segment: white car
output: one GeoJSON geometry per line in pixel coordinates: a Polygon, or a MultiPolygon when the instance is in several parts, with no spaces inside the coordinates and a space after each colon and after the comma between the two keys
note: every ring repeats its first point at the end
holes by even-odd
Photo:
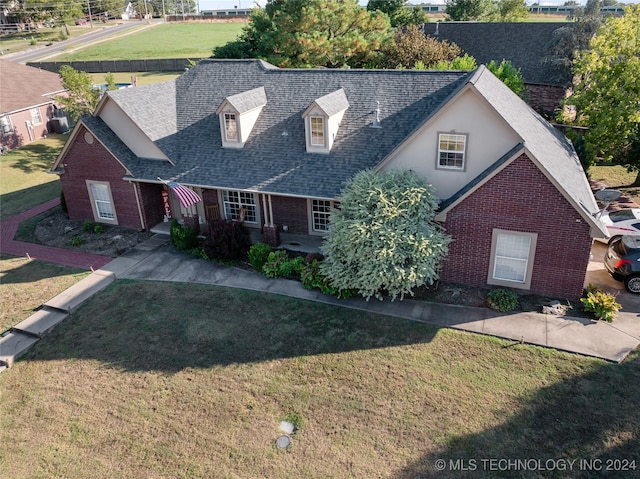
{"type": "Polygon", "coordinates": [[[600,217],[602,221],[606,226],[610,237],[608,241],[610,242],[614,239],[624,235],[629,236],[640,236],[640,208],[628,208],[614,211],[604,211],[600,217]]]}

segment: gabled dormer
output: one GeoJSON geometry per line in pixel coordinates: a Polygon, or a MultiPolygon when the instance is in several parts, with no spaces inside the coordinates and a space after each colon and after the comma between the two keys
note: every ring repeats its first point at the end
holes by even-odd
{"type": "Polygon", "coordinates": [[[305,111],[302,116],[305,123],[305,128],[306,148],[307,152],[322,153],[329,153],[336,137],[341,120],[349,104],[343,89],[339,89],[331,93],[316,99],[305,111]]]}
{"type": "Polygon", "coordinates": [[[266,94],[263,86],[255,89],[227,97],[218,108],[215,112],[219,115],[222,143],[223,147],[236,148],[242,148],[244,144],[247,140],[261,112],[267,101],[266,94]]]}

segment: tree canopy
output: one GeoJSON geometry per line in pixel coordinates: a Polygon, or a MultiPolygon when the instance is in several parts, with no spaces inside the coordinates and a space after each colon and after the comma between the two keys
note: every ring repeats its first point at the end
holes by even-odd
{"type": "Polygon", "coordinates": [[[322,248],[325,258],[321,265],[321,271],[329,280],[332,286],[341,290],[356,289],[360,294],[368,299],[374,296],[380,298],[386,293],[393,299],[412,293],[413,288],[426,284],[431,284],[438,278],[439,262],[446,252],[450,240],[433,220],[438,203],[429,184],[413,172],[394,170],[380,173],[368,170],[359,173],[346,184],[342,194],[340,208],[332,213],[330,220],[330,232],[322,248]]]}
{"type": "Polygon", "coordinates": [[[521,21],[527,18],[529,14],[528,9],[524,0],[454,0],[446,5],[446,12],[450,20],[457,21],[490,21],[513,22],[521,21]]]}
{"type": "Polygon", "coordinates": [[[567,99],[566,104],[575,105],[577,114],[576,121],[579,125],[589,127],[584,136],[587,155],[606,161],[616,161],[627,165],[636,170],[640,170],[640,160],[637,143],[640,136],[640,56],[640,4],[626,6],[624,16],[607,18],[595,37],[590,41],[588,49],[577,53],[574,63],[575,78],[573,95],[567,99]]]}
{"type": "Polygon", "coordinates": [[[367,7],[367,11],[381,11],[389,16],[392,27],[428,22],[428,18],[421,8],[408,5],[406,0],[369,0],[367,7]]]}
{"type": "Polygon", "coordinates": [[[68,65],[64,65],[60,67],[59,73],[63,86],[67,90],[66,94],[56,97],[56,101],[63,105],[72,120],[77,120],[81,115],[92,113],[98,103],[100,96],[99,92],[93,88],[93,81],[90,75],[83,71],[78,71],[68,65]]]}
{"type": "Polygon", "coordinates": [[[368,11],[360,6],[356,0],[308,0],[304,2],[294,2],[283,0],[270,0],[263,9],[256,9],[252,14],[238,41],[214,49],[214,58],[261,58],[280,67],[311,67],[315,66],[336,67],[362,67],[377,62],[383,43],[390,38],[390,25],[388,16],[378,11],[368,11]]]}
{"type": "Polygon", "coordinates": [[[430,36],[425,35],[420,28],[415,25],[410,25],[404,30],[398,30],[393,39],[384,49],[385,57],[385,67],[390,68],[414,68],[418,63],[427,68],[429,68],[440,62],[449,62],[458,56],[462,50],[456,44],[445,41],[440,41],[430,36]]]}

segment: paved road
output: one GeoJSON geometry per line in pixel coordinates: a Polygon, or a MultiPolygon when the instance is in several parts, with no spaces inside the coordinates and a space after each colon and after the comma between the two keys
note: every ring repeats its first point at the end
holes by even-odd
{"type": "Polygon", "coordinates": [[[2,58],[20,63],[24,63],[38,59],[42,60],[69,50],[75,48],[98,42],[114,35],[119,36],[125,33],[132,33],[137,30],[156,25],[162,21],[154,20],[149,24],[136,20],[124,22],[120,24],[108,26],[104,26],[98,23],[92,29],[87,25],[87,33],[61,42],[56,42],[49,46],[38,47],[27,51],[4,55],[2,58]]]}

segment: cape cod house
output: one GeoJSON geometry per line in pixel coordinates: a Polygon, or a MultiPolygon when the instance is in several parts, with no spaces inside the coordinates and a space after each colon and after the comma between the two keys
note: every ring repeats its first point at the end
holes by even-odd
{"type": "Polygon", "coordinates": [[[81,118],[52,169],[60,177],[70,217],[149,230],[168,216],[187,221],[218,216],[236,221],[243,214],[245,227],[261,230],[267,243],[277,244],[279,231],[310,235],[326,235],[331,208],[339,203],[342,184],[362,169],[410,169],[430,181],[442,203],[437,218],[453,239],[440,276],[445,280],[481,286],[502,285],[560,297],[575,298],[581,294],[593,238],[607,235],[594,215],[598,209],[572,144],[482,66],[472,72],[300,69],[280,69],[260,60],[205,60],[173,81],[106,93],[92,115],[81,118]],[[185,208],[166,184],[174,181],[198,194],[202,200],[185,208]]]}

